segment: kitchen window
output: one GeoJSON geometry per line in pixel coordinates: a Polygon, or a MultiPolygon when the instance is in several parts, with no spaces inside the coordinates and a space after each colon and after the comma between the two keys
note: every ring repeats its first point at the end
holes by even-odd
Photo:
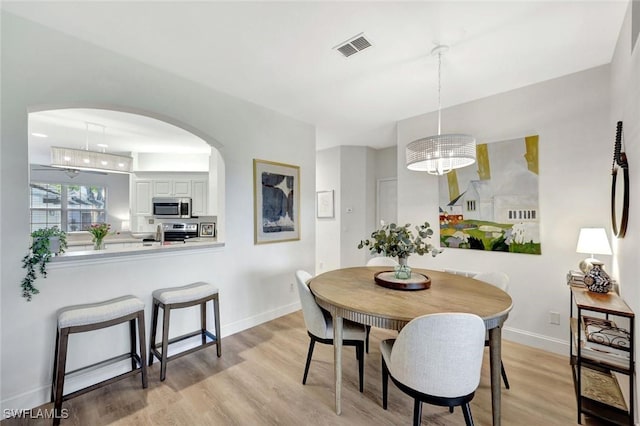
{"type": "Polygon", "coordinates": [[[30,225],[31,231],[56,226],[67,232],[81,231],[85,230],[92,224],[106,222],[106,187],[96,185],[70,185],[55,183],[30,183],[30,206],[31,216],[30,225]]]}

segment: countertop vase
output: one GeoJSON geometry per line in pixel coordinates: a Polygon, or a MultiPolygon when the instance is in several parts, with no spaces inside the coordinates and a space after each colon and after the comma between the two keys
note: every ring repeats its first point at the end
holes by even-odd
{"type": "Polygon", "coordinates": [[[394,269],[396,279],[401,279],[405,280],[411,278],[411,269],[407,263],[408,257],[398,257],[398,265],[394,269]]]}
{"type": "Polygon", "coordinates": [[[105,248],[105,244],[102,238],[96,238],[94,241],[94,250],[104,250],[105,248]]]}

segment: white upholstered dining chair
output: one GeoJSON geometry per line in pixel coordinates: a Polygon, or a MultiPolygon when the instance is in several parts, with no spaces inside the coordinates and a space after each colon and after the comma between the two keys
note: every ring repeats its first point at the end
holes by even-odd
{"type": "Polygon", "coordinates": [[[414,398],[414,425],[421,425],[422,402],[445,407],[461,406],[466,425],[474,425],[469,404],[479,384],[484,350],[485,325],[483,320],[476,315],[464,313],[443,313],[422,316],[411,321],[399,332],[397,339],[382,340],[380,347],[382,356],[383,390],[383,408],[387,410],[388,394],[388,378],[390,377],[399,389],[414,398]]]}
{"type": "Polygon", "coordinates": [[[377,257],[373,257],[368,260],[366,266],[388,266],[393,267],[398,266],[398,262],[394,259],[390,257],[382,256],[375,256],[377,257]]]}
{"type": "MultiPolygon", "coordinates": [[[[316,342],[333,345],[333,325],[331,315],[326,311],[320,308],[316,301],[307,284],[312,275],[305,271],[300,270],[295,273],[305,325],[307,329],[310,341],[306,362],[302,383],[306,384],[307,377],[314,348],[316,342]]],[[[356,355],[359,365],[359,390],[363,393],[364,379],[364,357],[365,341],[367,337],[365,326],[345,319],[343,322],[343,346],[355,346],[356,350],[356,355]]]]}
{"type": "MultiPolygon", "coordinates": [[[[491,272],[485,272],[476,274],[473,278],[487,283],[492,285],[508,293],[509,285],[509,279],[508,275],[502,272],[496,271],[491,272]]],[[[501,361],[501,373],[506,389],[510,389],[510,385],[508,379],[502,360],[501,361]]],[[[488,331],[485,337],[485,346],[489,346],[489,342],[488,331]]]]}

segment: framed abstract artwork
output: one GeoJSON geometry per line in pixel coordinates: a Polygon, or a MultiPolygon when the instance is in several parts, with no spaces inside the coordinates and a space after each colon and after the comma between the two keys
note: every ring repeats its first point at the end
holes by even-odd
{"type": "Polygon", "coordinates": [[[334,190],[328,191],[317,191],[317,218],[334,218],[334,190]]]}
{"type": "Polygon", "coordinates": [[[253,159],[254,183],[254,243],[259,244],[300,240],[300,170],[298,166],[262,160],[253,159]]]}

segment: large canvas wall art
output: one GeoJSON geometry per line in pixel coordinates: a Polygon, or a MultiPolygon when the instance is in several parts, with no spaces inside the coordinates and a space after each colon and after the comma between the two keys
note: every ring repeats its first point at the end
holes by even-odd
{"type": "Polygon", "coordinates": [[[439,178],[439,199],[440,243],[441,247],[533,254],[541,254],[540,231],[540,218],[538,188],[538,135],[505,141],[477,145],[477,163],[465,168],[454,170],[439,178]]]}
{"type": "Polygon", "coordinates": [[[300,240],[300,218],[299,214],[300,194],[300,172],[298,166],[262,160],[254,159],[254,240],[255,244],[269,243],[296,240],[300,240]]]}

